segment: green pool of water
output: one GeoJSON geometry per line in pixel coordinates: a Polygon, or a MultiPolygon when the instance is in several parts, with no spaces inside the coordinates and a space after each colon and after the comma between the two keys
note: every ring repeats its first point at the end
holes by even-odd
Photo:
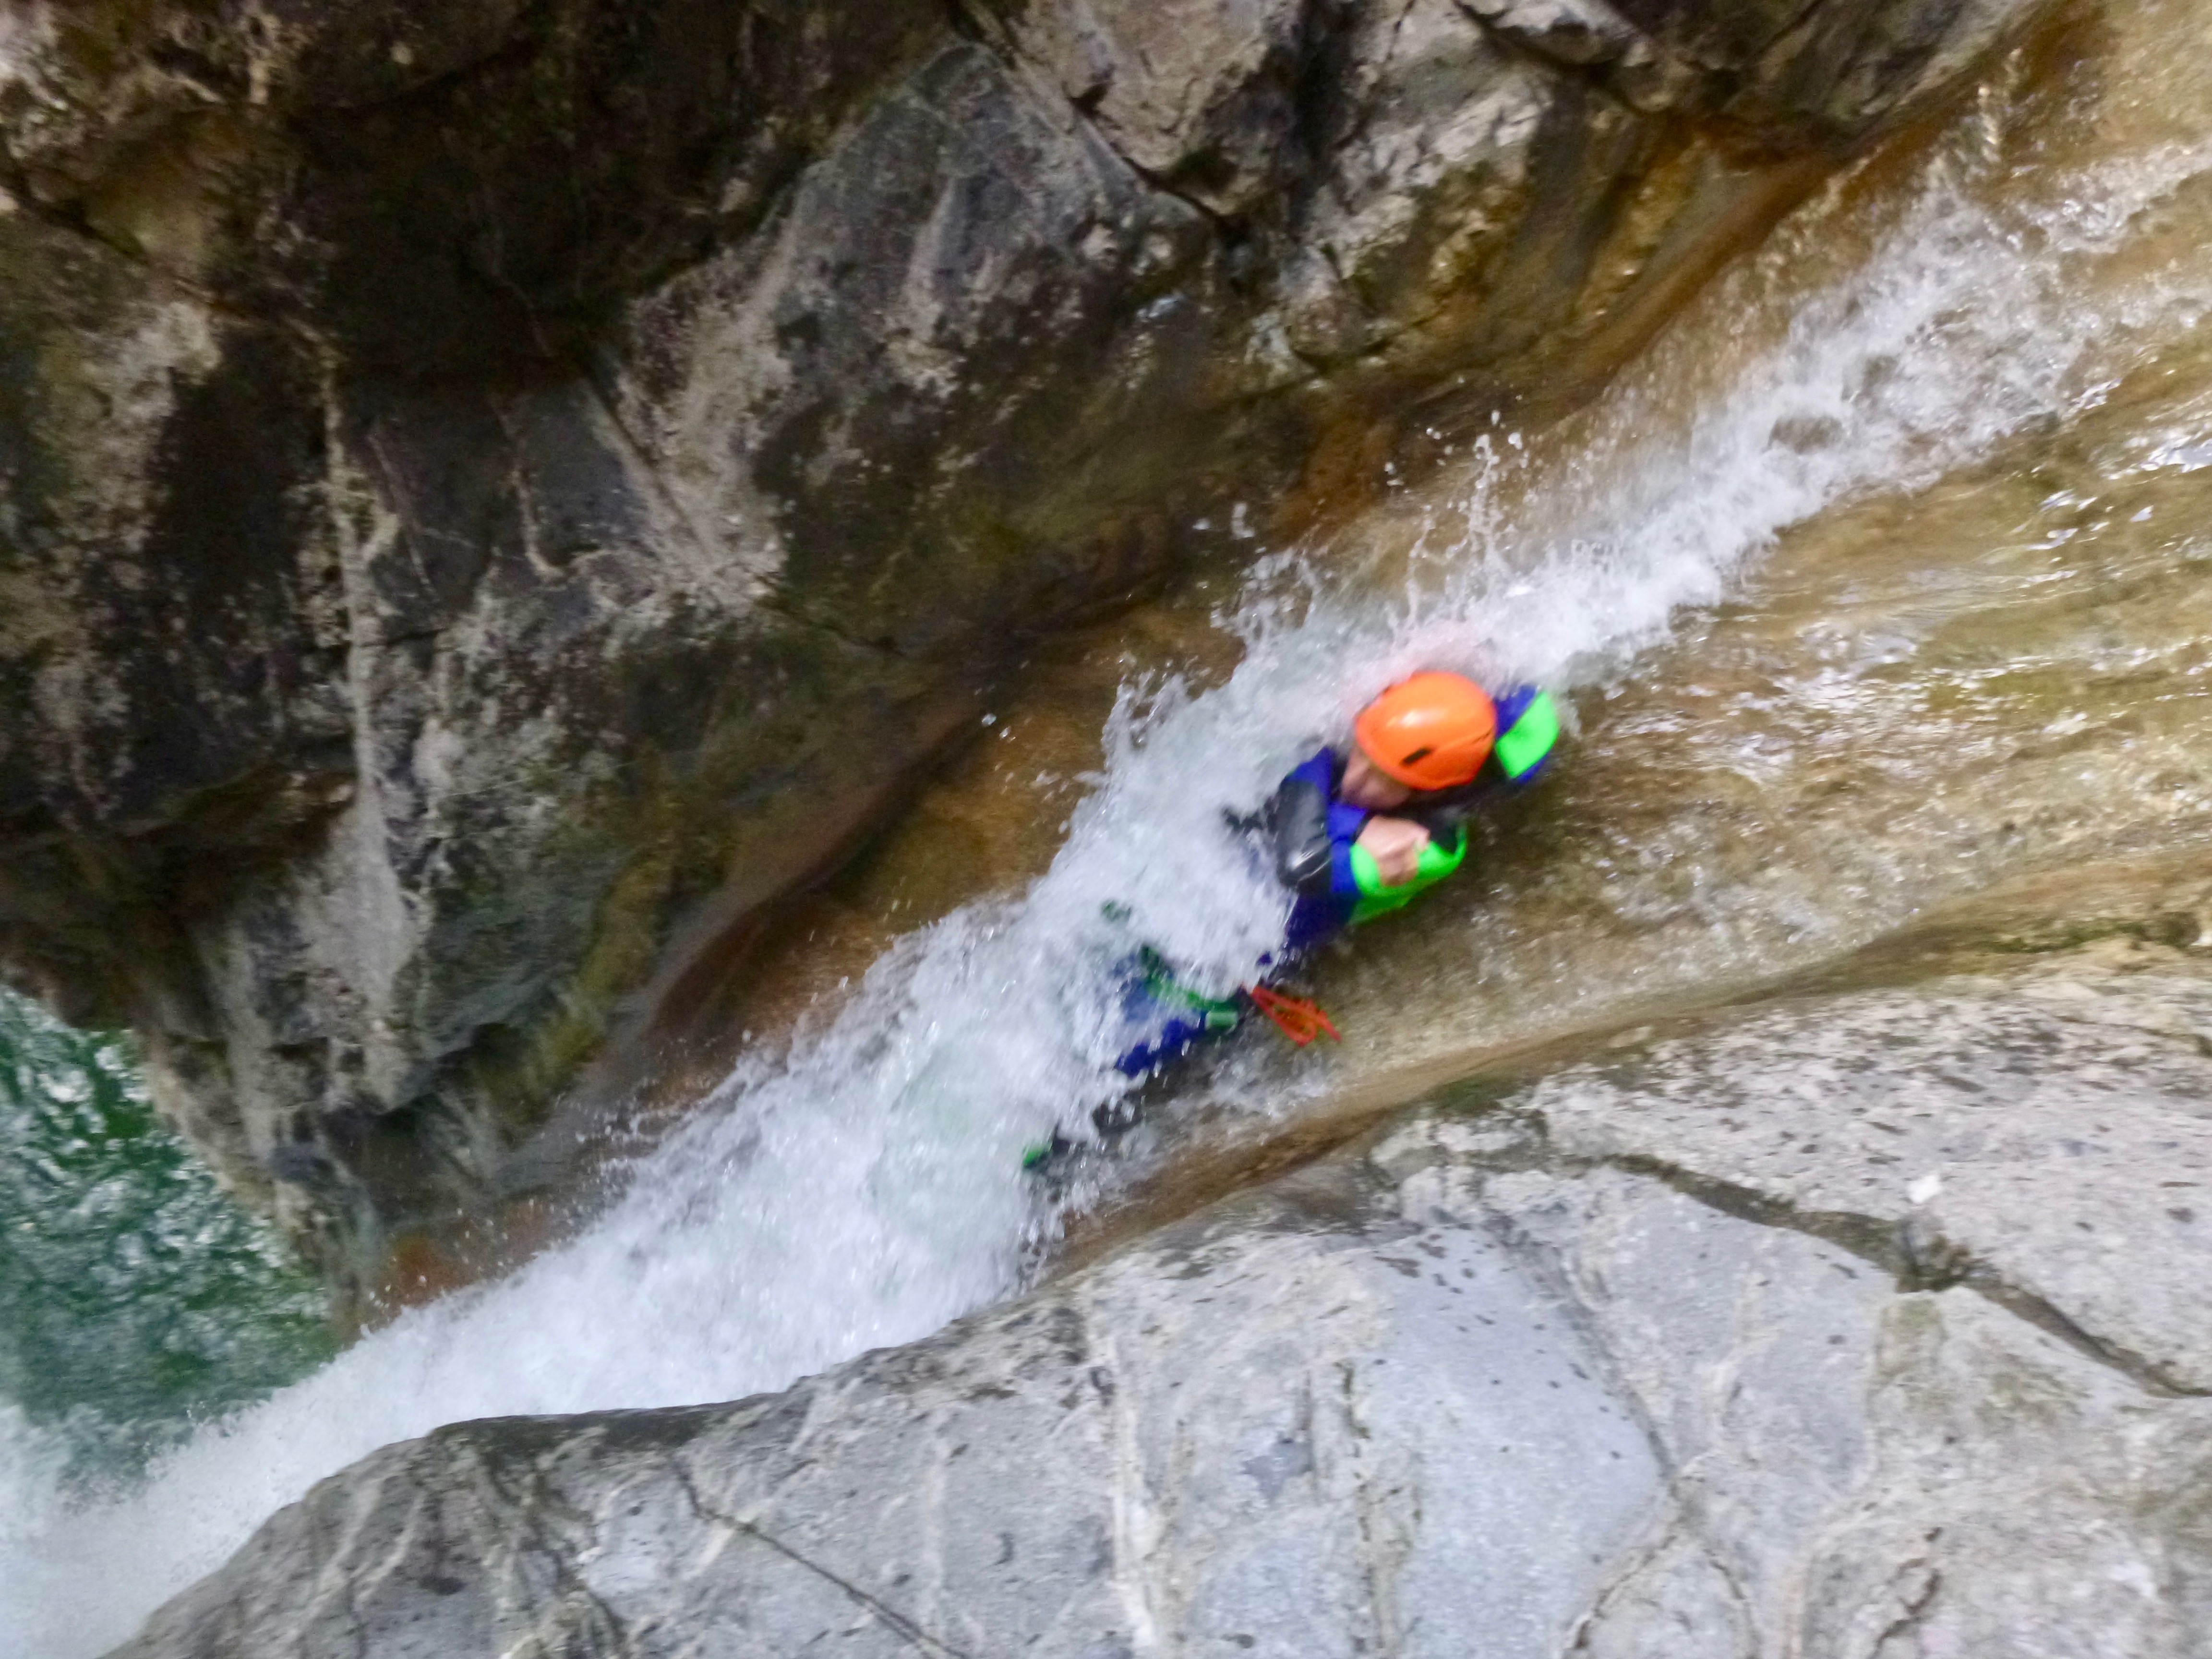
{"type": "Polygon", "coordinates": [[[325,1297],[270,1227],[241,1210],[155,1115],[127,1038],[72,1030],[24,1000],[0,991],[0,1403],[60,1440],[72,1483],[125,1478],[198,1424],[263,1396],[328,1358],[333,1346],[325,1297]]]}

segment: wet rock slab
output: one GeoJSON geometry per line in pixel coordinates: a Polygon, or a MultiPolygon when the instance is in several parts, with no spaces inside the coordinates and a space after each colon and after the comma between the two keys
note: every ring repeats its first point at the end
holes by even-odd
{"type": "Polygon", "coordinates": [[[1610,1065],[1579,1066],[1546,1079],[1515,1104],[1556,1161],[1618,1164],[1676,1181],[1717,1204],[1852,1243],[1907,1279],[1973,1283],[2158,1387],[2198,1393],[2212,1384],[2212,988],[2176,956],[2118,943],[2118,972],[2065,960],[2054,971],[1953,981],[1937,993],[1899,990],[1782,1007],[1702,1036],[1654,1043],[1610,1065]]]}
{"type": "Polygon", "coordinates": [[[2183,1221],[2131,1247],[2083,1255],[2069,1237],[2085,1209],[2109,1209],[2124,1235],[2148,1219],[2131,1195],[2196,1167],[2208,1061],[2191,1026],[2212,998],[2191,965],[2122,976],[2075,963],[2063,976],[2031,972],[1789,1005],[1530,1085],[1495,1105],[1431,1102],[1348,1152],[1171,1228],[1020,1303],[769,1396],[722,1407],[464,1424],[375,1455],[277,1516],[228,1567],[159,1613],[127,1656],[573,1654],[1499,1655],[2185,1655],[2212,1617],[2212,1404],[2193,1390],[2206,1251],[2183,1221]],[[1944,1187],[1915,1200],[1919,1166],[1874,1157],[1876,1109],[1910,1119],[1944,1187]],[[1756,1115],[1764,1139],[1801,1148],[1795,1164],[1698,1139],[1699,1113],[1756,1115]],[[1954,1270],[1933,1273],[1910,1235],[1940,1200],[1954,1270]]]}

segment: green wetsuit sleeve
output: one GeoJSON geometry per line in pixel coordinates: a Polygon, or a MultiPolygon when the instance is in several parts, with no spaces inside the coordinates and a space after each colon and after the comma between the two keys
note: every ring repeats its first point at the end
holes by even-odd
{"type": "Polygon", "coordinates": [[[1409,881],[1395,886],[1384,885],[1371,853],[1356,843],[1349,855],[1352,872],[1361,896],[1351,919],[1356,923],[1402,907],[1416,895],[1455,873],[1465,860],[1468,842],[1463,829],[1455,829],[1447,844],[1432,837],[1419,856],[1414,874],[1409,881]]]}
{"type": "Polygon", "coordinates": [[[1548,693],[1539,692],[1532,698],[1509,729],[1498,735],[1493,752],[1501,771],[1509,781],[1518,783],[1533,773],[1552,752],[1562,732],[1557,705],[1548,693]]]}

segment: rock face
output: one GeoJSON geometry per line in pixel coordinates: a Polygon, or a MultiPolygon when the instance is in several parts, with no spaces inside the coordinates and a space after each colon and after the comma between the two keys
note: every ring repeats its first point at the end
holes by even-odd
{"type": "Polygon", "coordinates": [[[769,1397],[720,1407],[460,1425],[375,1455],[282,1513],[224,1570],[167,1607],[117,1659],[538,1652],[1153,1655],[1823,1656],[2195,1655],[2212,1613],[2212,1349],[2210,979],[2176,951],[2139,951],[1789,1005],[1624,1048],[1519,1087],[1448,1092],[1348,1151],[1168,1230],[1018,1304],[769,1397]]]}
{"type": "Polygon", "coordinates": [[[480,1202],[553,1096],[591,1055],[678,1030],[768,904],[836,859],[1038,631],[1128,591],[1228,532],[1230,503],[1316,500],[1342,460],[1528,393],[1569,398],[1619,361],[1692,283],[1848,152],[1938,95],[2026,13],[2028,0],[1833,0],[1808,10],[1715,0],[1693,6],[1204,0],[757,7],[733,0],[21,3],[0,12],[0,968],[72,1018],[135,1025],[167,1108],[242,1191],[273,1206],[340,1276],[375,1261],[395,1228],[480,1202]]]}

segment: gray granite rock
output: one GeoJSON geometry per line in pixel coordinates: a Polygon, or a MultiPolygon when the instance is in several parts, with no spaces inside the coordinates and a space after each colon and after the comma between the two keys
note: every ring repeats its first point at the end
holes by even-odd
{"type": "Polygon", "coordinates": [[[1919,1281],[1978,1284],[2160,1387],[2212,1392],[2212,1165],[2211,983],[2185,973],[2087,971],[2072,963],[2064,973],[1952,981],[1942,995],[1903,989],[1773,1010],[1710,1036],[1662,1040],[1546,1079],[1516,1105],[1544,1134],[1549,1158],[1650,1170],[1729,1205],[1834,1236],[1919,1281]]]}
{"type": "Polygon", "coordinates": [[[1820,1000],[1670,1038],[1607,1073],[1579,1066],[1495,1098],[1434,1101],[1349,1150],[1151,1237],[1014,1305],[766,1397],[727,1407],[460,1425],[375,1455],[277,1516],[228,1567],[165,1608],[122,1654],[134,1659],[502,1653],[1326,1656],[2191,1656],[2212,1610],[2212,1400],[2096,1336],[2106,1316],[2172,1370],[2188,1364],[2209,1251],[2180,1231],[2052,1279],[2075,1217],[2058,1197],[2090,1137],[2179,1115],[2212,1076],[2194,1035],[2206,982],[2184,971],[2116,981],[2070,969],[1820,1000]],[[1893,1240],[1911,1230],[1867,1112],[1911,1113],[1968,1194],[1980,1169],[2034,1182],[2052,1213],[2018,1209],[1973,1269],[1933,1279],[1893,1240]],[[1695,1138],[1698,1110],[1743,1121],[1752,1142],[1834,1145],[1788,1198],[1761,1194],[1775,1158],[1695,1138]],[[1671,1122],[1668,1158],[1591,1139],[1610,1121],[1630,1138],[1671,1122]],[[1978,1087],[2033,1067],[2039,1091],[2026,1106],[1978,1087]],[[2016,1119],[2021,1133],[1970,1152],[1978,1122],[2016,1119]]]}

